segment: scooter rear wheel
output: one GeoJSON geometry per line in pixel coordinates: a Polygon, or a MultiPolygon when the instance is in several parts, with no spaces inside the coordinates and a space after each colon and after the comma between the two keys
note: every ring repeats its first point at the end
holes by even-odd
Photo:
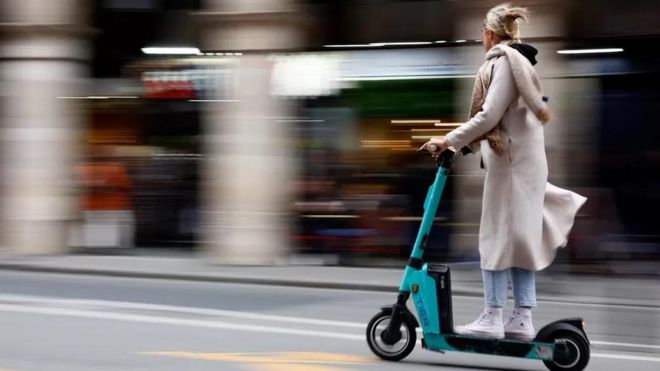
{"type": "Polygon", "coordinates": [[[416,338],[415,323],[410,323],[409,319],[403,318],[400,328],[401,334],[401,338],[395,344],[389,345],[384,342],[381,337],[382,331],[388,327],[391,317],[391,313],[379,312],[370,321],[366,330],[367,342],[370,348],[376,355],[385,360],[392,361],[398,361],[404,358],[410,354],[414,348],[416,343],[416,338]]]}
{"type": "Polygon", "coordinates": [[[566,344],[568,352],[568,357],[564,360],[543,361],[544,363],[551,371],[582,371],[588,364],[590,357],[590,349],[586,340],[580,335],[574,332],[568,331],[560,331],[552,333],[545,341],[550,342],[562,341],[566,344]]]}

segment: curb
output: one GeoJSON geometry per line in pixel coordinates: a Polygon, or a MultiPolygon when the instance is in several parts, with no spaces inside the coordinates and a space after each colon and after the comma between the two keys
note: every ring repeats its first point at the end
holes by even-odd
{"type": "MultiPolygon", "coordinates": [[[[348,282],[311,281],[291,280],[266,277],[244,277],[227,275],[223,276],[218,275],[186,274],[101,269],[69,268],[27,265],[23,264],[0,263],[0,270],[5,271],[66,274],[107,277],[136,278],[167,280],[175,280],[195,282],[208,282],[246,284],[306,288],[331,289],[380,292],[397,293],[397,287],[389,285],[348,282]]],[[[539,295],[537,301],[542,302],[551,302],[584,305],[592,305],[631,308],[645,308],[653,310],[660,310],[660,302],[648,300],[574,296],[565,296],[539,295]]],[[[455,296],[481,297],[484,292],[480,289],[456,286],[451,289],[455,296]]]]}
{"type": "Polygon", "coordinates": [[[110,277],[135,278],[188,281],[197,282],[207,282],[253,284],[275,286],[310,288],[335,289],[368,291],[385,292],[396,292],[396,288],[392,286],[343,282],[311,281],[303,281],[261,277],[250,277],[226,276],[194,274],[181,274],[169,273],[147,272],[96,269],[74,268],[66,268],[35,266],[16,264],[5,264],[0,264],[0,270],[5,271],[11,271],[45,273],[67,274],[110,277]]]}

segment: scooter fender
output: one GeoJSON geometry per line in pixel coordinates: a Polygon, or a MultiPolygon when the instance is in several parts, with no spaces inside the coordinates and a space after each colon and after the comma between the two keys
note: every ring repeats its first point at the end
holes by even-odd
{"type": "MultiPolygon", "coordinates": [[[[414,315],[410,312],[408,308],[404,306],[405,307],[402,307],[401,313],[404,317],[406,319],[412,323],[413,323],[416,328],[421,326],[420,325],[418,321],[414,315]]],[[[393,311],[393,307],[391,306],[383,306],[382,308],[381,306],[381,311],[387,314],[391,315],[393,311]]]]}
{"type": "Polygon", "coordinates": [[[533,341],[538,342],[544,342],[544,338],[545,339],[554,332],[563,330],[575,332],[581,335],[586,341],[590,346],[590,342],[583,327],[583,318],[575,318],[571,318],[558,320],[547,325],[542,328],[537,334],[533,341]]]}

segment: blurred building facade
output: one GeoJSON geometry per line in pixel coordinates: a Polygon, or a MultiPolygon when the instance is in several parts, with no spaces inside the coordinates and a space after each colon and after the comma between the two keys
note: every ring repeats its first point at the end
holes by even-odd
{"type": "Polygon", "coordinates": [[[203,115],[204,151],[206,157],[202,187],[204,210],[202,239],[204,247],[214,261],[243,264],[273,264],[284,261],[290,251],[288,206],[292,201],[290,181],[295,175],[289,141],[290,135],[287,118],[294,114],[291,104],[272,95],[271,85],[274,62],[268,56],[275,51],[301,48],[300,15],[294,2],[290,0],[264,1],[205,1],[203,10],[197,14],[200,20],[202,44],[205,50],[226,50],[239,51],[244,55],[232,64],[230,83],[216,86],[205,107],[203,115]]]}
{"type": "Polygon", "coordinates": [[[2,165],[2,234],[3,246],[19,253],[59,253],[68,251],[68,225],[76,216],[76,187],[74,165],[79,153],[79,137],[83,114],[79,105],[65,97],[76,96],[88,75],[92,32],[88,25],[89,11],[85,1],[57,1],[49,2],[27,1],[3,1],[0,13],[0,25],[2,45],[0,52],[0,91],[2,132],[0,161],[2,165]]]}
{"type": "MultiPolygon", "coordinates": [[[[483,15],[499,1],[283,0],[272,1],[187,0],[3,1],[0,14],[2,151],[2,236],[5,249],[21,253],[62,253],[97,246],[194,246],[217,262],[260,264],[280,262],[293,252],[404,256],[413,236],[432,164],[413,150],[427,138],[445,133],[465,119],[474,74],[484,57],[480,41],[483,15]],[[190,46],[200,50],[190,55],[143,55],[142,47],[190,46]],[[127,195],[128,202],[106,203],[103,210],[86,210],[90,196],[109,195],[127,195]],[[103,178],[125,172],[127,182],[103,178]],[[101,168],[109,171],[88,171],[90,164],[101,168]]],[[[653,139],[657,95],[651,84],[658,79],[657,52],[649,46],[660,38],[660,27],[652,17],[660,10],[658,2],[528,0],[516,2],[532,10],[532,22],[522,27],[523,38],[540,49],[538,68],[553,107],[553,121],[545,128],[551,182],[582,192],[591,198],[577,226],[566,258],[600,260],[608,257],[659,256],[660,238],[654,230],[657,218],[643,207],[658,204],[655,193],[658,145],[653,139]],[[561,55],[556,51],[615,47],[626,51],[618,54],[561,55]]],[[[477,156],[458,161],[434,232],[437,257],[456,260],[475,259],[483,174],[477,156]]]]}

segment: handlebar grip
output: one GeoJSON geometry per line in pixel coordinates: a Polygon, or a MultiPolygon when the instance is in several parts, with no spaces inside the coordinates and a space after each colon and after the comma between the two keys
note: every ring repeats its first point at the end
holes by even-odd
{"type": "Polygon", "coordinates": [[[446,169],[450,169],[452,161],[455,155],[455,151],[454,151],[450,149],[445,149],[447,150],[442,151],[438,157],[437,158],[437,162],[439,167],[442,167],[446,169]]]}
{"type": "MultiPolygon", "coordinates": [[[[447,148],[438,154],[437,157],[435,154],[434,156],[436,159],[438,166],[446,169],[450,169],[452,161],[454,157],[456,152],[452,149],[447,148]]],[[[438,152],[440,148],[436,144],[432,143],[426,147],[426,150],[432,153],[438,152]]],[[[466,148],[462,149],[464,154],[465,149],[466,148]]],[[[419,152],[423,149],[418,149],[419,152]]],[[[469,152],[469,147],[468,150],[469,152]]]]}

